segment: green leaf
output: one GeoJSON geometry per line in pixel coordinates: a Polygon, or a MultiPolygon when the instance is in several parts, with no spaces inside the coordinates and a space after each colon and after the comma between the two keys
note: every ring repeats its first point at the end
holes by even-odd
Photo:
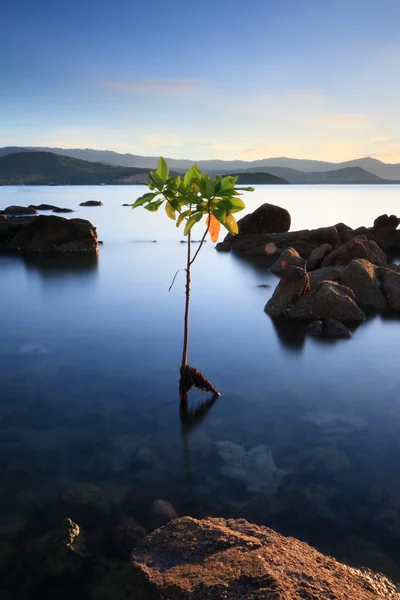
{"type": "Polygon", "coordinates": [[[149,175],[150,178],[158,190],[161,191],[163,190],[164,184],[163,180],[161,179],[157,173],[158,172],[150,172],[149,175]]]}
{"type": "Polygon", "coordinates": [[[216,181],[211,177],[206,180],[206,196],[209,200],[210,199],[214,196],[215,193],[216,181]]]}
{"type": "Polygon", "coordinates": [[[202,219],[203,215],[202,213],[196,213],[188,219],[184,229],[184,235],[188,235],[188,234],[191,229],[195,224],[196,223],[202,219]]]}
{"type": "Polygon", "coordinates": [[[232,215],[227,215],[224,224],[230,233],[234,235],[238,234],[239,230],[238,225],[235,219],[232,215]]]}
{"type": "Polygon", "coordinates": [[[137,199],[132,206],[132,208],[135,208],[153,200],[157,193],[147,193],[137,199]]]}
{"type": "Polygon", "coordinates": [[[191,211],[189,210],[187,210],[185,211],[179,215],[178,220],[177,218],[176,226],[179,227],[183,220],[189,215],[191,211]]]}
{"type": "Polygon", "coordinates": [[[172,206],[169,201],[167,201],[165,207],[166,214],[167,214],[169,218],[175,221],[176,217],[176,212],[172,206]]]}
{"type": "Polygon", "coordinates": [[[229,176],[225,176],[221,181],[221,191],[224,191],[233,190],[236,180],[237,182],[238,177],[229,176]]]}
{"type": "Polygon", "coordinates": [[[219,222],[225,226],[226,214],[226,210],[222,209],[212,209],[212,214],[216,217],[219,222]]]}
{"type": "Polygon", "coordinates": [[[158,163],[157,171],[156,172],[161,181],[164,183],[167,181],[169,174],[169,169],[163,157],[160,157],[158,163]]]}
{"type": "Polygon", "coordinates": [[[201,175],[197,165],[196,164],[189,168],[188,170],[184,176],[184,178],[183,182],[185,187],[188,187],[193,180],[198,179],[201,175]]]}
{"type": "Polygon", "coordinates": [[[158,200],[148,204],[148,205],[144,207],[147,210],[151,212],[157,212],[159,207],[160,207],[163,202],[163,200],[158,200]]]}
{"type": "Polygon", "coordinates": [[[224,199],[220,200],[217,202],[217,206],[226,210],[229,212],[237,212],[244,209],[245,208],[245,204],[244,203],[241,199],[234,197],[224,199]]]}

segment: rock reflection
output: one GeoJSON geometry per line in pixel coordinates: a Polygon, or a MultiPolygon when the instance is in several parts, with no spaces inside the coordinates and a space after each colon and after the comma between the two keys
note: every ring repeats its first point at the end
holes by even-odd
{"type": "Polygon", "coordinates": [[[284,347],[293,352],[302,352],[307,332],[307,324],[300,322],[295,322],[285,317],[278,317],[271,320],[279,341],[284,347]]]}
{"type": "Polygon", "coordinates": [[[60,279],[70,277],[87,277],[96,273],[98,266],[98,253],[74,253],[41,255],[35,254],[26,255],[22,257],[24,264],[29,275],[38,275],[45,280],[50,279],[60,279]]]}

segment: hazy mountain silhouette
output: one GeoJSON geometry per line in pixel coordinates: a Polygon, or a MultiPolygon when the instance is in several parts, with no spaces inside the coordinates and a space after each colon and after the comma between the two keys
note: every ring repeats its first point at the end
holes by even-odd
{"type": "MultiPolygon", "coordinates": [[[[378,177],[391,180],[400,180],[400,164],[387,164],[370,157],[366,157],[340,163],[303,159],[295,159],[284,157],[269,158],[252,161],[234,160],[203,160],[197,161],[186,159],[173,159],[165,157],[171,169],[178,171],[185,170],[196,161],[202,170],[214,173],[222,173],[237,171],[251,171],[263,172],[264,169],[278,177],[288,178],[283,172],[279,174],[275,171],[275,168],[291,169],[308,173],[318,173],[355,167],[359,167],[378,177]]],[[[128,153],[124,154],[106,150],[82,149],[72,149],[32,147],[5,147],[0,149],[0,157],[9,154],[30,151],[50,152],[92,162],[105,163],[109,165],[148,169],[153,169],[157,166],[158,157],[136,155],[128,153]]]]}

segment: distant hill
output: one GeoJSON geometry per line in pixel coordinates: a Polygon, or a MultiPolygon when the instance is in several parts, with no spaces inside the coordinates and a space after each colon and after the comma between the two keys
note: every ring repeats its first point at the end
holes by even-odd
{"type": "MultiPolygon", "coordinates": [[[[302,159],[294,159],[286,157],[278,157],[253,161],[233,160],[229,161],[217,160],[207,160],[197,161],[201,169],[210,172],[223,174],[230,171],[254,171],[261,172],[265,169],[272,174],[286,179],[285,175],[277,175],[271,168],[279,168],[290,169],[308,173],[324,172],[346,168],[359,167],[381,178],[400,181],[400,164],[387,164],[370,157],[366,157],[339,163],[302,159]]],[[[44,148],[38,147],[5,147],[0,149],[0,157],[14,153],[38,151],[44,151],[88,161],[118,166],[148,169],[156,168],[158,157],[136,155],[128,153],[124,154],[106,150],[81,149],[44,148]]],[[[170,168],[179,171],[185,170],[196,161],[187,159],[174,159],[166,158],[170,168]]]]}
{"type": "Polygon", "coordinates": [[[275,176],[267,172],[255,172],[251,172],[229,173],[232,175],[239,176],[238,185],[259,184],[278,185],[287,184],[290,182],[280,177],[275,176]]]}
{"type": "Polygon", "coordinates": [[[250,170],[236,172],[235,174],[239,176],[241,182],[244,182],[243,177],[246,177],[246,183],[256,183],[256,178],[259,179],[263,174],[269,177],[274,176],[284,182],[295,184],[379,184],[394,183],[393,181],[381,178],[359,167],[348,167],[339,169],[320,172],[303,172],[298,170],[281,167],[272,167],[264,168],[261,172],[260,168],[256,167],[250,170]]]}
{"type": "Polygon", "coordinates": [[[93,162],[85,161],[66,156],[45,152],[34,151],[14,153],[0,157],[0,185],[13,185],[17,184],[38,185],[48,184],[63,185],[67,184],[72,185],[127,183],[138,183],[147,178],[148,169],[116,167],[93,162]]]}

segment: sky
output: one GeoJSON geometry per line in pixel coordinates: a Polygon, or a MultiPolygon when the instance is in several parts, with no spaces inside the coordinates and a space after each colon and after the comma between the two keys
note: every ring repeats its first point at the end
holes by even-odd
{"type": "Polygon", "coordinates": [[[400,0],[161,0],[148,2],[133,0],[4,0],[0,13],[1,82],[0,87],[0,146],[47,146],[106,149],[144,155],[162,155],[175,158],[252,160],[277,156],[339,161],[370,155],[386,162],[400,162],[400,0]]]}

